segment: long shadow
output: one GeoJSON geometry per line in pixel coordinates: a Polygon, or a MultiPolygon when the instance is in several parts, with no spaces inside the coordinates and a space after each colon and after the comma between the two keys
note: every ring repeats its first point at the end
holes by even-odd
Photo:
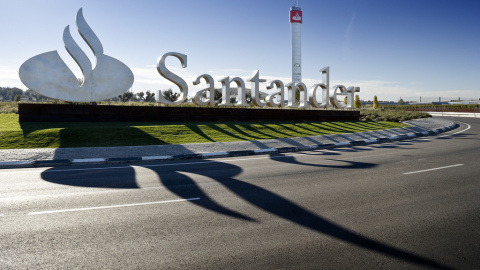
{"type": "MultiPolygon", "coordinates": [[[[287,199],[266,189],[236,178],[244,171],[241,167],[229,163],[212,161],[210,162],[192,162],[186,167],[183,162],[178,165],[162,166],[158,164],[139,164],[138,166],[150,169],[157,174],[162,184],[166,189],[180,197],[186,199],[197,197],[201,200],[192,200],[188,202],[205,209],[223,215],[251,222],[259,222],[254,219],[220,204],[207,194],[203,190],[192,178],[184,174],[189,173],[204,176],[222,185],[240,198],[264,211],[312,230],[350,244],[381,254],[422,266],[443,269],[451,269],[448,267],[430,259],[372,239],[355,232],[306,209],[287,199]]],[[[42,172],[41,177],[46,181],[64,185],[105,188],[138,188],[134,168],[127,166],[119,166],[111,169],[92,169],[72,168],[72,170],[64,170],[53,168],[42,172]]],[[[313,164],[300,162],[294,157],[281,155],[277,157],[271,156],[272,161],[323,168],[346,169],[368,169],[377,166],[371,163],[343,160],[338,158],[329,160],[341,162],[341,165],[333,165],[313,164]]]]}
{"type": "Polygon", "coordinates": [[[351,133],[351,131],[342,127],[334,126],[333,127],[326,124],[327,123],[322,123],[322,125],[315,123],[313,123],[311,124],[326,131],[330,131],[331,132],[326,132],[325,135],[329,135],[341,133],[351,133]]]}
{"type": "MultiPolygon", "coordinates": [[[[258,135],[252,134],[250,134],[242,130],[234,124],[226,124],[228,127],[245,136],[255,139],[266,139],[263,137],[258,137],[258,135]]],[[[257,131],[251,131],[257,133],[265,135],[257,131]]],[[[270,137],[269,135],[266,136],[270,137]]]]}
{"type": "MultiPolygon", "coordinates": [[[[341,226],[327,219],[317,215],[274,193],[253,184],[233,178],[242,171],[240,167],[231,164],[218,162],[214,166],[217,170],[202,170],[201,174],[212,179],[221,184],[228,189],[241,198],[255,206],[267,212],[318,232],[335,238],[342,241],[376,252],[412,263],[433,268],[446,269],[450,268],[437,262],[366,237],[341,226]]],[[[278,159],[283,162],[287,162],[292,164],[344,169],[364,169],[376,166],[370,163],[338,160],[344,162],[344,165],[329,165],[307,164],[296,161],[294,157],[278,159]]],[[[179,191],[182,190],[170,185],[178,179],[172,175],[171,177],[160,177],[165,187],[177,195],[181,195],[179,191]]],[[[182,168],[181,171],[200,174],[194,167],[182,168]]],[[[161,171],[154,170],[161,176],[161,171]]]]}
{"type": "Polygon", "coordinates": [[[315,126],[310,122],[304,123],[296,124],[294,125],[300,128],[304,129],[313,133],[317,135],[323,135],[323,133],[321,133],[320,134],[319,129],[315,129],[317,130],[310,128],[315,126]]]}
{"type": "Polygon", "coordinates": [[[199,125],[184,125],[188,128],[208,141],[212,142],[216,142],[217,141],[213,139],[202,131],[198,126],[199,125]]]}
{"type": "Polygon", "coordinates": [[[281,134],[285,136],[286,138],[291,137],[295,137],[296,132],[295,134],[290,134],[280,131],[277,130],[272,127],[271,127],[266,124],[262,126],[272,131],[273,132],[281,134]]]}
{"type": "MultiPolygon", "coordinates": [[[[272,139],[276,138],[276,137],[272,135],[261,131],[257,129],[251,125],[249,124],[250,125],[245,125],[242,127],[252,132],[260,134],[264,136],[264,137],[260,139],[272,139]]],[[[263,127],[263,125],[259,124],[255,124],[261,126],[263,127]]]]}
{"type": "MultiPolygon", "coordinates": [[[[298,131],[292,128],[282,124],[279,126],[281,126],[285,129],[290,131],[298,135],[295,136],[297,137],[310,136],[314,136],[319,134],[317,133],[310,133],[311,132],[307,129],[303,128],[303,129],[308,131],[310,134],[307,134],[299,136],[298,131]]],[[[298,128],[302,128],[302,127],[296,124],[295,126],[298,128]]]]}
{"type": "Polygon", "coordinates": [[[391,129],[392,127],[387,125],[381,124],[362,123],[360,124],[356,122],[352,122],[350,123],[353,127],[354,126],[361,132],[366,132],[373,131],[372,128],[379,129],[391,129]]]}
{"type": "Polygon", "coordinates": [[[479,135],[478,134],[466,133],[462,133],[460,134],[453,134],[447,137],[443,137],[439,138],[436,139],[451,138],[461,139],[472,140],[480,140],[480,139],[472,137],[475,136],[479,135]]]}
{"type": "MultiPolygon", "coordinates": [[[[49,182],[64,185],[97,188],[138,189],[139,187],[136,182],[135,170],[129,166],[116,166],[112,169],[84,170],[82,168],[70,170],[66,170],[55,168],[47,170],[41,173],[42,179],[49,182]]],[[[172,171],[168,169],[156,168],[151,168],[147,165],[142,166],[151,169],[157,172],[164,186],[169,190],[178,196],[185,199],[198,197],[202,200],[191,200],[190,202],[200,207],[231,217],[249,221],[255,221],[254,219],[237,212],[229,209],[217,203],[209,196],[190,178],[179,172],[187,172],[186,170],[178,171],[172,171]]],[[[238,166],[234,173],[239,174],[243,171],[238,166]]]]}
{"type": "MultiPolygon", "coordinates": [[[[375,167],[376,165],[371,163],[357,162],[348,161],[344,160],[336,159],[326,159],[324,160],[344,162],[344,165],[330,165],[314,164],[296,161],[298,159],[294,156],[282,154],[277,154],[270,157],[276,161],[297,165],[309,166],[326,168],[349,169],[367,169],[375,167]]],[[[331,152],[325,152],[315,152],[311,155],[321,155],[319,156],[327,155],[331,155],[331,152]]],[[[339,155],[339,153],[335,153],[339,155]]]]}
{"type": "MultiPolygon", "coordinates": [[[[189,201],[194,204],[205,209],[224,215],[249,221],[255,221],[254,219],[220,205],[203,192],[197,184],[183,173],[202,175],[215,181],[249,203],[267,212],[302,226],[337,239],[375,252],[422,266],[443,269],[449,269],[448,267],[430,259],[415,254],[366,237],[303,208],[293,202],[259,186],[234,178],[244,171],[239,167],[232,164],[220,162],[197,164],[193,163],[189,166],[179,166],[157,167],[144,165],[145,168],[149,168],[157,174],[165,188],[180,197],[186,199],[198,196],[202,199],[189,201]]],[[[108,172],[88,171],[80,174],[76,173],[58,174],[52,170],[43,172],[41,177],[47,181],[70,185],[76,183],[68,180],[73,177],[82,178],[93,178],[101,174],[108,174],[108,172]]],[[[345,163],[341,165],[330,165],[308,164],[299,162],[293,157],[285,157],[273,160],[299,165],[344,169],[362,169],[373,168],[375,164],[342,160],[335,160],[345,163]]],[[[128,180],[135,181],[134,169],[128,167],[121,172],[122,177],[128,180]]],[[[83,183],[83,187],[89,183],[83,183]]]]}
{"type": "MultiPolygon", "coordinates": [[[[106,129],[101,126],[102,123],[85,123],[91,126],[86,127],[81,125],[75,125],[75,123],[20,123],[21,128],[24,136],[28,136],[37,131],[46,129],[61,128],[58,135],[59,141],[59,148],[95,147],[109,147],[123,145],[133,146],[152,145],[163,145],[167,144],[166,142],[150,135],[139,129],[132,126],[128,123],[116,124],[110,128],[106,129]],[[118,134],[122,134],[121,138],[118,134]]],[[[108,125],[111,123],[106,123],[102,125],[108,125]]]]}
{"type": "Polygon", "coordinates": [[[242,137],[238,135],[231,132],[227,131],[224,129],[220,127],[215,124],[211,124],[213,125],[209,125],[207,126],[217,131],[225,134],[225,135],[233,137],[243,141],[245,140],[249,140],[252,138],[248,137],[242,137]]]}
{"type": "Polygon", "coordinates": [[[311,142],[314,144],[318,144],[321,142],[319,141],[318,141],[307,136],[308,137],[302,137],[303,139],[311,142]]]}
{"type": "Polygon", "coordinates": [[[330,127],[333,128],[334,131],[335,129],[343,131],[345,133],[351,133],[356,131],[355,129],[347,127],[347,126],[337,124],[326,122],[324,123],[323,123],[326,127],[330,127]]]}

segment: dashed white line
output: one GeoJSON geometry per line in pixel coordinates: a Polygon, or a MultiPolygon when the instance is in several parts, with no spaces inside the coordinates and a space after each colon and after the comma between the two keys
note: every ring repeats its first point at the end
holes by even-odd
{"type": "Polygon", "coordinates": [[[409,175],[407,174],[412,174],[425,172],[437,170],[449,168],[461,166],[465,165],[463,164],[457,164],[448,166],[440,167],[429,169],[416,171],[404,173],[403,174],[409,175]]]}
{"type": "Polygon", "coordinates": [[[201,199],[199,198],[190,198],[188,199],[181,199],[175,200],[159,201],[151,202],[137,203],[129,204],[115,205],[105,206],[93,207],[85,208],[67,209],[57,210],[47,211],[31,212],[26,215],[39,215],[46,214],[61,213],[70,212],[83,211],[98,210],[103,209],[118,208],[125,207],[140,206],[145,205],[160,204],[178,202],[197,200],[201,199]]]}

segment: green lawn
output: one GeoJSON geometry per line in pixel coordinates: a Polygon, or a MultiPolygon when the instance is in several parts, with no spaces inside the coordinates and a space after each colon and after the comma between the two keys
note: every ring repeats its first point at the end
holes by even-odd
{"type": "Polygon", "coordinates": [[[197,123],[143,123],[139,122],[89,123],[18,123],[18,114],[0,114],[0,149],[47,148],[74,147],[136,146],[141,145],[181,144],[190,143],[221,142],[281,138],[367,131],[379,130],[406,126],[402,123],[361,121],[343,122],[303,122],[299,123],[285,122],[268,123],[264,122],[232,123],[215,123],[211,122],[197,123]]]}

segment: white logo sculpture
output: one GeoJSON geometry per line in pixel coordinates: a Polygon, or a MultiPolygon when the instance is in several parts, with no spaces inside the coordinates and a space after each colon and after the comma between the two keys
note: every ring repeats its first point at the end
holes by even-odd
{"type": "Polygon", "coordinates": [[[30,89],[42,95],[55,99],[76,102],[90,102],[103,100],[118,96],[130,89],[134,81],[134,77],[131,69],[118,60],[109,56],[104,54],[101,42],[86,22],[80,9],[77,14],[76,21],[79,33],[92,50],[96,58],[96,65],[94,69],[89,59],[73,39],[69,30],[69,25],[65,29],[63,35],[64,44],[68,52],[80,67],[84,77],[81,83],[60,57],[57,51],[51,51],[33,57],[24,62],[20,68],[19,75],[22,82],[30,89]]]}

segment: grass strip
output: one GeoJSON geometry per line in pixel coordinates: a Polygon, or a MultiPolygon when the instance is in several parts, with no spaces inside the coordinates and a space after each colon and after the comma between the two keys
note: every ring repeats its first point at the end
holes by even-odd
{"type": "Polygon", "coordinates": [[[144,123],[140,122],[74,123],[18,123],[18,114],[0,114],[0,149],[51,148],[129,146],[177,144],[217,142],[269,139],[358,132],[404,127],[403,123],[383,122],[356,121],[348,122],[302,122],[298,123],[288,122],[236,122],[220,123],[214,122],[192,123],[144,123]]]}

